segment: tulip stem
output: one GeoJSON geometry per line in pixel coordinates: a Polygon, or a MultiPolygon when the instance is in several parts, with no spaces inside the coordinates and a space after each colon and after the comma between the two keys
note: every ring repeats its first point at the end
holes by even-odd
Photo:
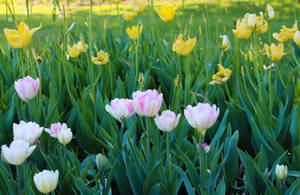
{"type": "MultiPolygon", "coordinates": [[[[139,74],[138,70],[139,72],[138,61],[138,53],[139,51],[138,50],[140,37],[138,36],[138,40],[136,42],[136,46],[135,51],[136,49],[135,53],[136,53],[135,59],[135,63],[136,75],[136,79],[138,79],[138,74],[139,74]]],[[[140,32],[139,27],[138,25],[138,35],[139,35],[140,32]]]]}
{"type": "Polygon", "coordinates": [[[167,153],[166,154],[167,156],[166,161],[167,159],[168,173],[168,178],[170,175],[170,167],[171,169],[170,164],[170,145],[169,136],[169,132],[165,132],[166,134],[167,149],[167,153]]]}
{"type": "Polygon", "coordinates": [[[22,187],[21,184],[22,186],[21,179],[21,165],[17,166],[16,167],[16,173],[18,188],[18,195],[21,195],[21,191],[22,187]]]}
{"type": "Polygon", "coordinates": [[[146,131],[147,135],[146,146],[147,155],[148,161],[150,158],[150,134],[148,120],[149,119],[145,118],[146,124],[146,129],[147,133],[146,131]]]}
{"type": "Polygon", "coordinates": [[[202,145],[204,140],[204,136],[200,133],[199,134],[199,164],[200,176],[201,174],[201,167],[202,163],[201,163],[203,156],[203,148],[202,150],[203,146],[202,145]]]}

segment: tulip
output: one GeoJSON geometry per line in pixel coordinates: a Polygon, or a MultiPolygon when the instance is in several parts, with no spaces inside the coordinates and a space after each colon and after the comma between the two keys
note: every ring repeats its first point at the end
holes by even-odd
{"type": "Polygon", "coordinates": [[[153,90],[147,89],[149,90],[143,91],[145,92],[137,91],[132,94],[133,99],[133,103],[135,111],[138,115],[143,116],[151,117],[156,115],[160,109],[163,101],[163,94],[161,93],[159,94],[155,89],[153,90]]]}
{"type": "Polygon", "coordinates": [[[31,29],[23,22],[21,22],[18,27],[18,30],[9,29],[5,28],[4,31],[5,36],[9,44],[12,48],[24,48],[28,45],[29,45],[31,38],[34,32],[35,32],[41,28],[41,24],[39,27],[31,29]]]}
{"type": "Polygon", "coordinates": [[[261,15],[262,16],[256,17],[256,22],[255,27],[256,33],[261,34],[265,34],[263,33],[267,32],[268,28],[268,23],[264,18],[262,12],[261,15]]]}
{"type": "Polygon", "coordinates": [[[67,47],[67,48],[69,55],[73,58],[77,58],[79,56],[81,52],[85,52],[88,48],[88,46],[85,42],[83,38],[81,38],[81,39],[77,44],[73,44],[73,45],[71,48],[68,44],[67,47]]]}
{"type": "Polygon", "coordinates": [[[106,105],[105,107],[106,111],[110,113],[115,119],[121,122],[121,119],[127,118],[131,117],[134,113],[134,111],[133,100],[127,99],[121,99],[115,98],[115,99],[111,101],[111,105],[106,105]]]}
{"type": "Polygon", "coordinates": [[[55,190],[57,186],[58,182],[59,172],[58,170],[54,171],[44,170],[43,171],[35,174],[33,178],[36,188],[42,193],[46,194],[51,192],[55,190]]]}
{"type": "Polygon", "coordinates": [[[177,5],[173,5],[171,6],[164,6],[158,9],[155,9],[155,10],[162,20],[166,22],[170,22],[174,18],[176,11],[177,10],[179,6],[177,5]]]}
{"type": "Polygon", "coordinates": [[[102,169],[103,168],[105,169],[109,167],[109,162],[106,156],[101,154],[102,153],[100,153],[96,155],[96,165],[98,169],[102,169]]]}
{"type": "Polygon", "coordinates": [[[112,0],[112,3],[118,4],[122,2],[122,0],[112,0]]]}
{"type": "Polygon", "coordinates": [[[211,106],[207,103],[198,103],[197,106],[192,107],[191,105],[188,105],[184,112],[185,117],[190,125],[198,131],[202,137],[205,137],[206,130],[214,125],[219,115],[219,110],[216,106],[216,105],[211,106]]]}
{"type": "Polygon", "coordinates": [[[210,147],[207,143],[203,143],[203,147],[204,147],[206,153],[208,153],[210,151],[210,147]]]}
{"type": "Polygon", "coordinates": [[[137,12],[132,12],[134,11],[128,12],[126,11],[123,15],[122,17],[128,22],[132,20],[137,14],[137,12]]]}
{"type": "Polygon", "coordinates": [[[107,53],[102,50],[101,50],[97,53],[97,57],[92,56],[92,60],[94,64],[99,65],[103,65],[107,64],[109,60],[108,55],[107,53]]]}
{"type": "Polygon", "coordinates": [[[246,13],[243,19],[243,20],[249,29],[253,30],[255,28],[256,18],[256,14],[252,14],[246,13]]]}
{"type": "Polygon", "coordinates": [[[197,41],[197,38],[195,37],[191,39],[189,37],[187,41],[184,41],[181,35],[179,36],[178,36],[176,41],[174,43],[172,47],[172,50],[178,54],[178,55],[185,56],[189,55],[193,49],[197,41]]]}
{"type": "Polygon", "coordinates": [[[58,137],[59,142],[65,146],[66,145],[71,141],[73,136],[72,132],[70,128],[66,128],[68,129],[61,129],[61,130],[57,135],[57,139],[58,137]]]}
{"type": "Polygon", "coordinates": [[[135,41],[138,40],[138,39],[142,32],[143,25],[137,25],[135,26],[130,27],[132,28],[128,27],[126,28],[126,32],[130,38],[131,39],[135,41]]]}
{"type": "Polygon", "coordinates": [[[27,102],[36,96],[39,89],[40,82],[39,78],[36,78],[35,81],[32,77],[28,76],[27,77],[20,79],[16,81],[15,80],[14,86],[16,91],[19,96],[23,101],[27,102]]]}
{"type": "Polygon", "coordinates": [[[60,124],[62,123],[57,122],[59,123],[55,123],[51,124],[51,125],[50,129],[45,128],[45,130],[51,137],[58,138],[58,134],[62,131],[66,130],[70,130],[71,129],[67,127],[66,123],[60,124]]]}
{"type": "Polygon", "coordinates": [[[37,123],[31,122],[27,122],[21,121],[20,124],[13,124],[13,129],[14,139],[17,140],[23,140],[27,142],[31,145],[35,143],[42,133],[43,129],[43,127],[40,127],[37,123]]]}
{"type": "Polygon", "coordinates": [[[132,0],[132,4],[130,5],[132,5],[132,9],[136,12],[138,13],[142,13],[148,5],[147,6],[147,2],[144,0],[132,0]]]}
{"type": "Polygon", "coordinates": [[[269,3],[268,5],[267,3],[266,11],[267,9],[268,16],[270,20],[274,18],[275,15],[274,10],[269,3]]]}
{"type": "Polygon", "coordinates": [[[88,48],[88,44],[86,44],[84,38],[81,37],[81,39],[79,42],[78,40],[77,47],[80,53],[81,52],[85,52],[88,48]]]}
{"type": "Polygon", "coordinates": [[[294,36],[298,28],[297,25],[297,21],[296,21],[292,28],[288,28],[284,26],[281,28],[280,33],[273,33],[273,37],[277,40],[281,42],[284,42],[294,38],[294,36]]]}
{"type": "Polygon", "coordinates": [[[7,145],[2,145],[1,149],[2,151],[3,156],[8,163],[14,165],[20,165],[29,157],[36,147],[34,144],[34,146],[30,146],[29,143],[23,140],[14,140],[10,145],[8,148],[7,145]]]}
{"type": "Polygon", "coordinates": [[[237,22],[236,27],[237,28],[232,30],[234,35],[240,39],[248,39],[251,35],[252,30],[249,28],[248,28],[247,24],[243,21],[241,21],[240,18],[237,22]]]}
{"type": "Polygon", "coordinates": [[[154,120],[156,125],[160,130],[168,132],[171,132],[178,124],[181,114],[176,115],[175,113],[169,110],[166,110],[162,112],[161,116],[157,115],[156,116],[154,120]]]}
{"type": "Polygon", "coordinates": [[[288,175],[288,169],[286,165],[278,165],[277,163],[276,168],[276,172],[275,170],[276,176],[277,177],[279,181],[284,180],[285,180],[288,175]]]}
{"type": "Polygon", "coordinates": [[[227,81],[230,77],[232,73],[233,72],[229,69],[225,68],[220,64],[218,64],[219,70],[220,71],[215,74],[214,74],[212,78],[214,79],[208,84],[212,85],[216,84],[220,84],[227,81]]]}
{"type": "Polygon", "coordinates": [[[282,57],[288,53],[285,53],[284,50],[284,45],[283,43],[279,43],[277,47],[275,43],[272,43],[271,45],[271,49],[266,43],[264,46],[266,54],[269,57],[271,57],[272,61],[276,61],[281,60],[282,57]]]}
{"type": "Polygon", "coordinates": [[[58,18],[62,20],[64,19],[67,20],[71,18],[72,14],[72,13],[68,8],[67,11],[64,7],[64,10],[60,10],[58,13],[58,18]]]}
{"type": "Polygon", "coordinates": [[[220,38],[222,38],[222,43],[221,48],[225,50],[223,51],[227,51],[230,47],[230,42],[227,35],[220,35],[220,38]]]}
{"type": "Polygon", "coordinates": [[[295,43],[299,46],[300,46],[300,31],[297,31],[295,34],[293,39],[295,43]]]}

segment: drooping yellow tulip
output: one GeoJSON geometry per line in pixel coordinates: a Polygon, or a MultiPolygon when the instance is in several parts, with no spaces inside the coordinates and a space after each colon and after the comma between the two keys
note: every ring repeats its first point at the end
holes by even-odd
{"type": "Polygon", "coordinates": [[[295,34],[298,28],[297,25],[297,21],[295,21],[295,25],[294,23],[293,28],[288,28],[284,26],[281,28],[280,33],[273,33],[273,37],[277,40],[281,42],[284,42],[294,38],[294,34],[295,34]]]}
{"type": "Polygon", "coordinates": [[[174,43],[172,47],[172,50],[178,54],[178,55],[185,56],[189,55],[193,49],[197,41],[197,38],[195,37],[191,39],[189,37],[187,41],[184,41],[181,35],[179,36],[178,36],[176,41],[174,43]]]}
{"type": "Polygon", "coordinates": [[[130,38],[131,39],[135,41],[138,40],[138,39],[142,32],[143,25],[137,25],[133,26],[131,28],[129,27],[126,28],[126,31],[128,35],[130,38]]]}
{"type": "Polygon", "coordinates": [[[264,47],[266,54],[269,58],[270,56],[272,61],[276,61],[281,60],[282,57],[288,53],[285,53],[284,50],[284,45],[281,41],[281,43],[279,43],[277,47],[275,43],[273,43],[271,44],[271,48],[269,45],[265,44],[264,47]]]}
{"type": "Polygon", "coordinates": [[[23,22],[21,22],[18,27],[18,30],[10,29],[5,28],[4,31],[5,36],[9,44],[12,48],[24,48],[28,45],[29,45],[31,38],[34,32],[35,32],[41,28],[41,25],[38,27],[31,29],[23,22]]]}
{"type": "Polygon", "coordinates": [[[147,0],[132,0],[132,8],[135,12],[140,13],[142,13],[148,5],[146,1],[147,0]]]}
{"type": "Polygon", "coordinates": [[[125,11],[122,17],[128,22],[132,20],[137,14],[138,13],[133,11],[129,12],[126,11],[126,13],[125,11]]]}
{"type": "Polygon", "coordinates": [[[247,24],[243,21],[241,21],[240,18],[237,22],[236,27],[237,28],[232,30],[234,35],[239,38],[242,39],[248,39],[251,35],[252,30],[249,28],[248,28],[247,24]]]}
{"type": "Polygon", "coordinates": [[[300,31],[297,31],[295,34],[293,39],[295,43],[299,46],[300,46],[300,31]]]}
{"type": "Polygon", "coordinates": [[[166,22],[170,22],[174,18],[176,11],[177,10],[179,6],[174,4],[175,5],[169,6],[164,6],[160,8],[155,9],[155,10],[162,20],[166,22]]]}
{"type": "Polygon", "coordinates": [[[264,18],[262,12],[261,15],[257,17],[256,18],[255,29],[257,34],[263,34],[267,32],[268,28],[268,23],[264,18]]]}
{"type": "Polygon", "coordinates": [[[94,64],[99,65],[103,65],[107,64],[109,60],[108,55],[107,53],[102,50],[101,50],[98,52],[96,57],[92,56],[92,60],[94,64]]]}
{"type": "Polygon", "coordinates": [[[217,73],[212,76],[212,78],[213,80],[208,84],[212,85],[216,84],[220,84],[227,81],[230,77],[232,73],[231,69],[225,68],[220,64],[218,64],[219,70],[217,73]]]}
{"type": "Polygon", "coordinates": [[[220,38],[222,38],[222,43],[221,48],[225,51],[227,51],[230,47],[230,42],[227,35],[220,35],[220,38]]]}
{"type": "Polygon", "coordinates": [[[88,46],[85,42],[83,38],[81,38],[81,39],[77,44],[73,44],[73,45],[71,48],[68,44],[67,47],[67,48],[69,55],[73,58],[77,58],[79,56],[81,52],[85,52],[88,48],[88,46]]]}
{"type": "Polygon", "coordinates": [[[275,14],[274,15],[274,10],[270,4],[267,4],[266,10],[267,10],[268,15],[268,19],[270,19],[270,20],[274,18],[275,14]]]}

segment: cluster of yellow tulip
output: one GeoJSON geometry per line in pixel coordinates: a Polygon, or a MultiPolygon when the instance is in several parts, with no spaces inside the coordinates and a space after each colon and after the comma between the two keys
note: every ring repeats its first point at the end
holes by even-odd
{"type": "Polygon", "coordinates": [[[73,58],[77,58],[81,52],[85,52],[88,48],[88,46],[85,42],[83,38],[81,38],[81,39],[77,44],[73,44],[73,45],[71,48],[68,44],[67,47],[67,48],[69,55],[73,58]]]}

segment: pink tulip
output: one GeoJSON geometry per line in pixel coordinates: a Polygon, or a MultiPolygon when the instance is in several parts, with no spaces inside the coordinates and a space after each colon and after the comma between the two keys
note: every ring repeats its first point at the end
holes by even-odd
{"type": "Polygon", "coordinates": [[[219,114],[219,109],[214,104],[212,107],[207,103],[198,103],[197,106],[192,107],[191,105],[188,105],[184,112],[185,117],[190,125],[194,128],[196,128],[201,134],[204,138],[207,129],[213,126],[217,119],[219,114]]]}
{"type": "Polygon", "coordinates": [[[138,115],[143,116],[151,117],[156,115],[160,109],[163,101],[163,93],[159,94],[155,89],[153,90],[147,89],[149,90],[143,91],[145,92],[137,91],[132,94],[133,99],[133,103],[135,111],[138,115]]]}
{"type": "Polygon", "coordinates": [[[64,130],[68,130],[69,129],[65,123],[62,124],[58,122],[59,123],[55,123],[51,124],[51,125],[50,129],[47,129],[46,127],[45,131],[52,137],[57,138],[59,133],[64,130]]]}
{"type": "Polygon", "coordinates": [[[158,128],[163,131],[171,132],[178,124],[181,114],[176,115],[175,113],[169,110],[166,110],[162,112],[161,116],[157,115],[156,116],[154,120],[158,128]]]}
{"type": "Polygon", "coordinates": [[[23,101],[27,102],[36,96],[38,92],[39,88],[40,82],[39,78],[36,78],[35,81],[32,77],[28,76],[27,77],[20,79],[16,81],[15,82],[14,86],[16,91],[19,96],[23,101]]]}
{"type": "Polygon", "coordinates": [[[134,113],[133,100],[127,99],[120,99],[116,98],[111,101],[111,105],[106,105],[105,107],[106,111],[110,113],[115,119],[121,122],[121,119],[127,118],[131,117],[134,113]]]}

